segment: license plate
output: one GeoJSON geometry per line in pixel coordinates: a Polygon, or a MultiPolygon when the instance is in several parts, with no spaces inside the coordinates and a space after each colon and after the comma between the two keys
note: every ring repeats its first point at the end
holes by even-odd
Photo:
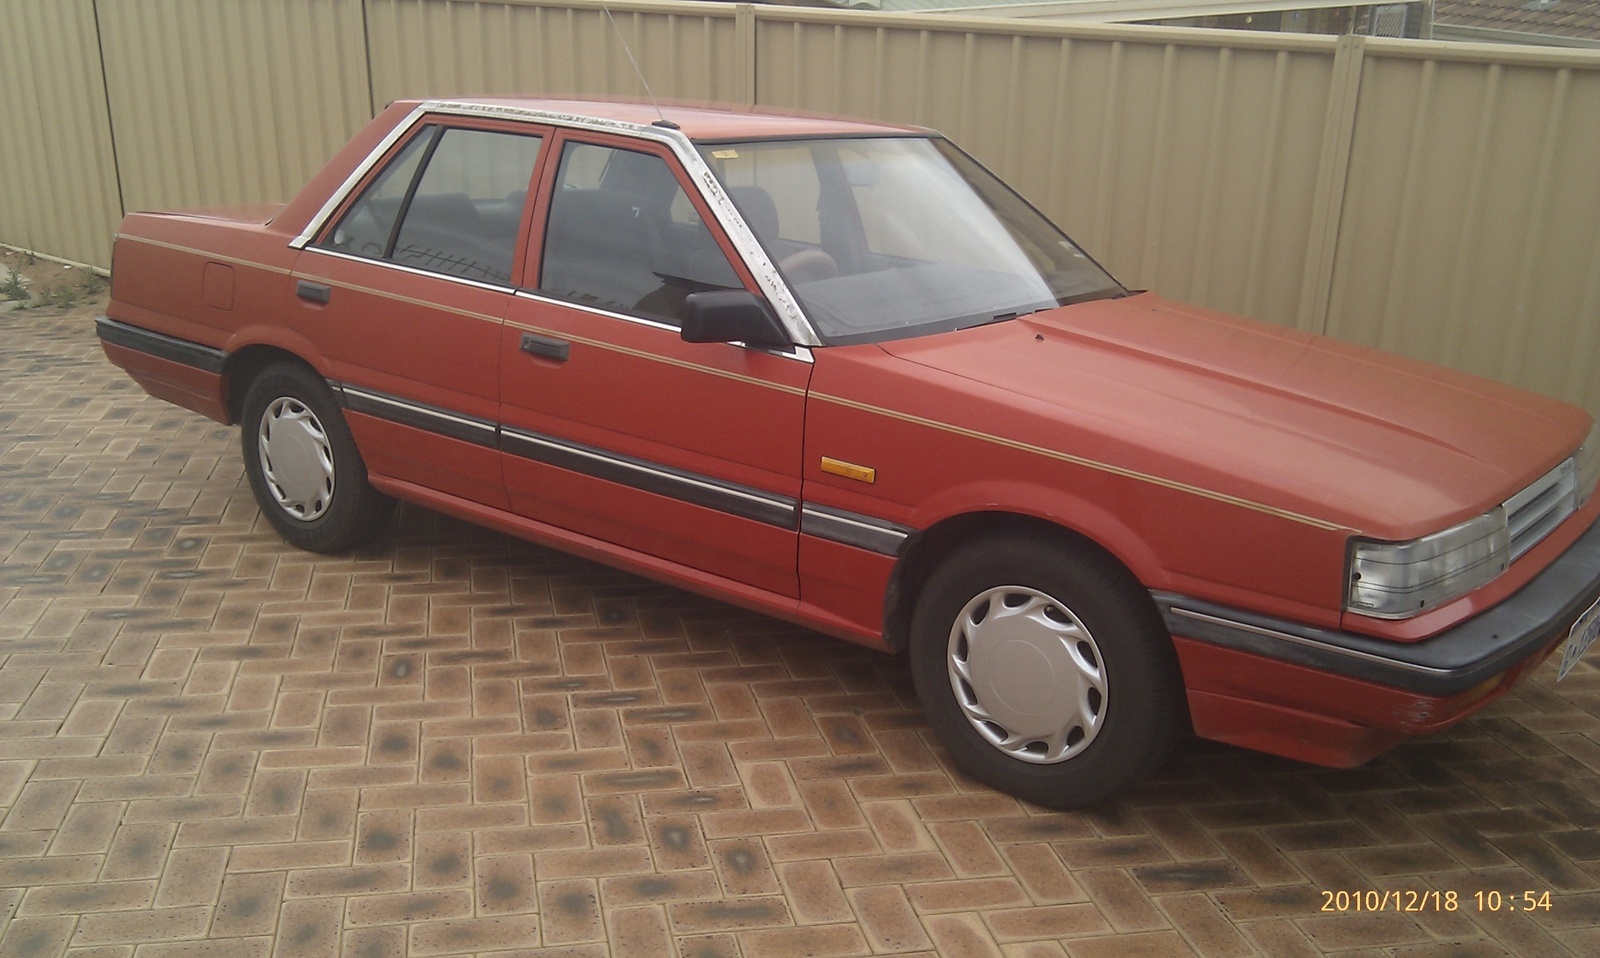
{"type": "Polygon", "coordinates": [[[1596,601],[1574,624],[1565,643],[1562,660],[1559,667],[1557,678],[1558,682],[1566,676],[1600,634],[1600,601],[1596,601]]]}

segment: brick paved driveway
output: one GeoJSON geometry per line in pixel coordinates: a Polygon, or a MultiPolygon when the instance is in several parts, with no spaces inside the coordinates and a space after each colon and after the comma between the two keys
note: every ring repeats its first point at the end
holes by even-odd
{"type": "Polygon", "coordinates": [[[1348,772],[1321,770],[1196,741],[1124,802],[1086,814],[1045,814],[952,773],[918,713],[902,662],[408,507],[391,536],[362,553],[329,559],[287,549],[259,518],[244,481],[234,432],[146,397],[102,360],[87,319],[32,314],[0,315],[0,956],[436,955],[483,952],[572,956],[999,955],[1597,955],[1600,945],[1600,671],[1585,663],[1558,688],[1547,665],[1535,684],[1463,727],[1348,772]],[[1322,891],[1454,892],[1456,911],[1324,912],[1322,891]],[[1547,912],[1480,912],[1478,891],[1549,893],[1547,912]]]}

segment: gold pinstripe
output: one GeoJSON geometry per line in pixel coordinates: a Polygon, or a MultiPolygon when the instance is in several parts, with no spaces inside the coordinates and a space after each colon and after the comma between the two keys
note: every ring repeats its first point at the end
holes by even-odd
{"type": "Polygon", "coordinates": [[[431,300],[425,300],[331,278],[306,271],[295,271],[231,257],[219,256],[202,250],[120,233],[119,238],[195,255],[214,260],[252,267],[283,275],[295,275],[306,280],[323,283],[331,287],[421,307],[435,309],[465,318],[502,325],[555,337],[647,360],[716,376],[793,395],[805,396],[805,388],[764,380],[717,368],[705,366],[547,328],[506,321],[501,317],[462,308],[431,300]]]}
{"type": "MultiPolygon", "coordinates": [[[[1343,525],[1209,489],[1167,479],[1123,467],[915,415],[823,393],[811,392],[811,398],[1056,460],[1259,512],[1321,529],[1333,531],[1344,529],[1343,525]]],[[[807,395],[804,388],[764,380],[543,327],[506,321],[496,316],[301,272],[302,277],[343,289],[422,307],[436,309],[467,318],[565,339],[601,349],[795,395],[807,395]]],[[[196,249],[126,234],[117,234],[119,238],[291,276],[293,271],[252,261],[217,255],[196,249]]]]}
{"type": "Polygon", "coordinates": [[[1114,465],[948,423],[840,397],[812,391],[810,397],[814,399],[982,441],[1028,453],[1236,506],[1330,531],[1346,529],[1344,525],[1286,510],[1228,494],[1159,477],[1114,465]]]}
{"type": "Polygon", "coordinates": [[[192,254],[209,260],[250,267],[281,275],[291,275],[292,271],[287,268],[273,266],[250,260],[221,255],[215,253],[135,235],[119,233],[114,237],[118,241],[126,241],[139,243],[173,251],[192,254]]]}
{"type": "MultiPolygon", "coordinates": [[[[301,271],[296,273],[298,277],[328,285],[333,288],[369,295],[397,302],[441,311],[467,318],[499,325],[504,322],[500,317],[442,303],[437,301],[411,297],[343,281],[339,281],[312,273],[301,271]]],[[[509,295],[510,291],[506,289],[505,294],[509,295]]]]}
{"type": "Polygon", "coordinates": [[[806,392],[805,388],[760,379],[729,371],[697,364],[615,344],[573,335],[564,331],[560,331],[508,321],[505,325],[518,329],[564,339],[602,349],[681,368],[708,374],[793,395],[804,396],[806,392]]]}

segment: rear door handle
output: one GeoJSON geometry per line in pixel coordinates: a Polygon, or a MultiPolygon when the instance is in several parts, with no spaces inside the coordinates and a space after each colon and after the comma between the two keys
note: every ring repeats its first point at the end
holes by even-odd
{"type": "Polygon", "coordinates": [[[327,285],[303,280],[298,280],[296,288],[296,293],[299,298],[321,304],[328,304],[331,294],[331,287],[327,285]]]}
{"type": "Polygon", "coordinates": [[[563,340],[525,332],[521,335],[520,348],[525,353],[564,362],[569,358],[570,348],[570,342],[563,340]]]}

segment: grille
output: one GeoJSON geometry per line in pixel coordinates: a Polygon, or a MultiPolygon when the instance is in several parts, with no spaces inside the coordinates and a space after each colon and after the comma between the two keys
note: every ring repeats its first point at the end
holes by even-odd
{"type": "Polygon", "coordinates": [[[1513,561],[1534,546],[1577,509],[1576,471],[1573,459],[1568,459],[1504,503],[1513,561]]]}

